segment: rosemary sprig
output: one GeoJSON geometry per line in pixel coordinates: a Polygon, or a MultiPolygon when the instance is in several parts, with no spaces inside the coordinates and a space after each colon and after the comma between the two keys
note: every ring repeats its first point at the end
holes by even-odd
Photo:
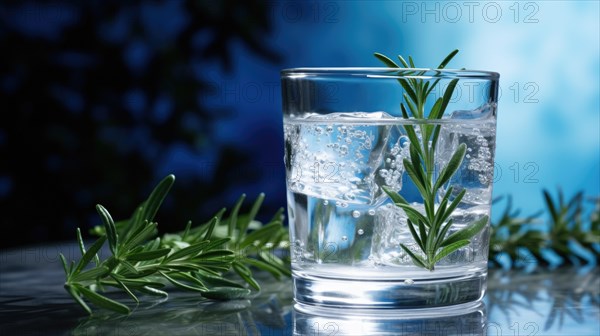
{"type": "Polygon", "coordinates": [[[531,224],[535,221],[542,223],[540,218],[541,212],[527,217],[519,217],[519,210],[512,211],[511,197],[508,198],[506,209],[499,221],[491,225],[490,250],[490,262],[494,265],[517,268],[536,264],[541,266],[574,265],[579,265],[597,262],[600,258],[600,200],[599,196],[591,200],[596,204],[586,221],[584,214],[584,199],[582,191],[567,200],[559,189],[555,198],[547,190],[543,190],[543,195],[549,220],[547,227],[531,224]]]}
{"type": "Polygon", "coordinates": [[[512,210],[512,198],[508,195],[506,207],[501,217],[498,221],[491,224],[491,228],[489,252],[489,261],[491,265],[502,266],[502,261],[500,257],[502,254],[514,263],[510,266],[518,267],[527,263],[527,257],[522,249],[526,249],[535,259],[545,266],[549,265],[542,255],[542,249],[547,238],[545,234],[538,229],[534,230],[536,222],[540,212],[526,217],[520,217],[520,210],[512,210]]]}
{"type": "Polygon", "coordinates": [[[169,175],[158,184],[147,200],[138,207],[130,219],[115,223],[107,210],[101,205],[96,206],[104,225],[93,228],[92,232],[101,236],[87,249],[77,228],[77,239],[82,256],[78,262],[68,265],[64,255],[60,255],[66,276],[65,289],[89,314],[93,312],[84,299],[97,306],[125,314],[130,313],[130,308],[124,304],[101,294],[108,286],[123,290],[134,302],[139,303],[138,294],[168,296],[165,286],[169,283],[181,289],[197,292],[206,299],[224,300],[247,297],[252,291],[230,277],[232,269],[253,288],[260,291],[260,286],[252,275],[251,266],[263,269],[278,277],[290,275],[288,260],[277,257],[273,252],[276,248],[288,248],[287,231],[282,225],[282,208],[266,225],[254,220],[264,198],[261,193],[248,214],[239,215],[239,211],[244,200],[244,194],[238,201],[229,217],[223,218],[226,210],[222,209],[208,222],[195,228],[189,221],[184,231],[174,234],[166,234],[161,238],[157,236],[157,223],[153,221],[155,215],[175,180],[174,175],[169,175]],[[111,255],[101,261],[98,254],[107,240],[111,255]]]}
{"type": "MultiPolygon", "coordinates": [[[[399,245],[411,258],[415,265],[433,271],[436,263],[453,252],[469,244],[469,239],[481,231],[488,223],[488,216],[484,216],[451,235],[446,236],[453,223],[449,217],[459,204],[465,193],[464,189],[451,201],[452,187],[447,189],[436,210],[436,201],[440,188],[446,185],[461,165],[466,152],[466,144],[460,144],[436,179],[434,178],[435,150],[442,125],[431,123],[419,123],[420,138],[414,125],[403,125],[410,142],[409,149],[410,159],[404,159],[403,164],[410,178],[419,191],[423,200],[424,214],[412,206],[399,194],[385,187],[383,189],[397,206],[403,209],[407,216],[408,227],[417,245],[424,255],[416,254],[403,244],[399,245]]],[[[400,104],[403,118],[410,119],[409,113],[415,119],[433,122],[442,118],[459,79],[453,79],[448,85],[442,96],[437,99],[427,115],[425,111],[428,96],[437,85],[440,79],[431,82],[418,78],[427,72],[423,70],[414,70],[415,66],[412,57],[408,57],[408,63],[402,56],[398,56],[402,66],[382,54],[375,53],[375,57],[391,68],[402,69],[403,78],[397,79],[404,90],[403,96],[405,103],[400,104]]],[[[443,69],[459,51],[454,49],[439,65],[437,69],[443,69]]]]}

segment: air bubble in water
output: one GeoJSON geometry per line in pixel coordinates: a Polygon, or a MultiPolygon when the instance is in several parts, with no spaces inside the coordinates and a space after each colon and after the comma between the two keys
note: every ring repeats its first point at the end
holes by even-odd
{"type": "Polygon", "coordinates": [[[341,237],[342,241],[347,241],[348,239],[348,237],[347,236],[343,236],[341,237]]]}
{"type": "Polygon", "coordinates": [[[362,229],[360,229],[357,231],[358,235],[363,235],[364,234],[364,230],[362,229]]]}
{"type": "Polygon", "coordinates": [[[409,138],[406,136],[401,136],[399,139],[399,143],[401,147],[406,148],[410,143],[409,138]]]}
{"type": "Polygon", "coordinates": [[[329,204],[328,200],[323,200],[323,205],[328,205],[329,204]]]}
{"type": "Polygon", "coordinates": [[[357,218],[359,218],[361,214],[360,213],[358,210],[354,210],[352,213],[352,217],[357,218]]]}
{"type": "Polygon", "coordinates": [[[410,285],[414,284],[414,281],[411,279],[406,279],[404,282],[405,285],[410,285]]]}
{"type": "Polygon", "coordinates": [[[341,156],[348,154],[348,147],[345,145],[341,145],[339,148],[339,152],[341,156]]]}
{"type": "Polygon", "coordinates": [[[369,211],[368,209],[368,214],[372,216],[376,214],[374,213],[376,213],[374,209],[370,209],[369,211]]]}

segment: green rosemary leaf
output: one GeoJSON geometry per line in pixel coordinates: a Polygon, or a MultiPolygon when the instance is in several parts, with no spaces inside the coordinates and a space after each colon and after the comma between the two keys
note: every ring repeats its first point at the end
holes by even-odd
{"type": "Polygon", "coordinates": [[[206,286],[203,281],[196,277],[195,277],[188,273],[180,273],[176,276],[182,280],[185,280],[196,285],[196,286],[201,288],[206,287],[206,286]]]}
{"type": "Polygon", "coordinates": [[[225,245],[225,244],[231,240],[230,238],[218,238],[220,239],[215,239],[209,242],[205,249],[206,250],[211,250],[217,247],[225,245]]]}
{"type": "Polygon", "coordinates": [[[388,187],[384,185],[385,186],[381,186],[381,188],[390,198],[395,203],[402,204],[406,204],[407,206],[408,202],[398,193],[397,193],[388,187]]]}
{"type": "Polygon", "coordinates": [[[408,204],[406,204],[396,203],[396,205],[402,208],[406,214],[408,218],[412,220],[415,224],[416,223],[420,221],[425,223],[429,223],[425,216],[408,204]]]}
{"type": "Polygon", "coordinates": [[[201,271],[196,272],[196,276],[200,278],[203,282],[209,285],[217,287],[233,287],[244,288],[244,286],[238,283],[219,276],[216,276],[207,272],[201,271]]]}
{"type": "Polygon", "coordinates": [[[81,255],[83,256],[85,253],[86,252],[85,245],[82,238],[80,229],[78,227],[76,230],[77,240],[81,255]]]}
{"type": "Polygon", "coordinates": [[[251,258],[245,258],[244,262],[259,269],[266,271],[273,275],[276,279],[280,279],[280,278],[282,274],[279,270],[279,269],[263,261],[251,258]]]}
{"type": "Polygon", "coordinates": [[[248,289],[243,288],[227,287],[216,287],[209,290],[204,291],[202,294],[204,297],[215,300],[226,300],[243,299],[248,297],[252,292],[248,289]]]}
{"type": "Polygon", "coordinates": [[[233,268],[236,273],[252,287],[257,290],[260,291],[261,287],[260,286],[252,276],[252,273],[248,267],[238,262],[234,262],[232,265],[233,268]]]}
{"type": "Polygon", "coordinates": [[[115,284],[108,280],[103,281],[103,284],[114,286],[114,285],[118,285],[117,279],[129,287],[137,289],[145,286],[149,286],[155,288],[162,288],[166,286],[163,283],[146,279],[141,279],[125,278],[119,275],[115,274],[111,274],[110,278],[115,279],[115,284]]]}
{"type": "Polygon", "coordinates": [[[213,217],[213,219],[206,225],[208,225],[207,230],[204,236],[204,240],[210,240],[212,237],[213,232],[215,227],[219,222],[220,221],[219,218],[221,217],[213,217]]]}
{"type": "Polygon", "coordinates": [[[426,82],[422,89],[422,93],[420,97],[422,102],[425,102],[427,98],[429,90],[428,92],[429,84],[430,86],[431,82],[426,82]]]}
{"type": "Polygon", "coordinates": [[[175,252],[167,257],[163,262],[163,264],[169,263],[169,262],[180,259],[192,256],[192,257],[198,255],[202,251],[209,245],[210,241],[203,241],[196,244],[189,246],[185,248],[175,252]]]}
{"type": "Polygon", "coordinates": [[[288,277],[292,275],[291,272],[290,268],[288,263],[286,263],[273,253],[265,251],[259,251],[259,257],[265,262],[277,268],[280,272],[282,274],[288,277]]]}
{"type": "Polygon", "coordinates": [[[129,272],[134,274],[138,272],[138,271],[131,263],[126,260],[121,260],[119,263],[123,268],[129,272]]]}
{"type": "Polygon", "coordinates": [[[451,185],[446,191],[444,196],[441,201],[436,214],[435,219],[435,223],[442,223],[446,221],[446,220],[452,213],[461,201],[466,191],[465,189],[461,190],[451,203],[450,205],[446,205],[454,189],[451,185]]]}
{"type": "Polygon", "coordinates": [[[96,255],[98,251],[102,248],[103,245],[106,240],[106,236],[102,236],[95,241],[90,248],[90,249],[85,252],[82,257],[76,265],[74,271],[72,271],[76,274],[83,270],[96,255]]]}
{"type": "Polygon", "coordinates": [[[81,282],[85,281],[94,280],[101,277],[109,271],[110,270],[106,267],[102,266],[99,267],[90,269],[91,270],[84,271],[79,273],[75,273],[73,277],[72,276],[71,281],[76,282],[81,282]]]}
{"type": "Polygon", "coordinates": [[[467,240],[459,240],[442,248],[439,253],[437,253],[433,260],[434,265],[436,263],[451,253],[471,243],[467,240]]]}
{"type": "Polygon", "coordinates": [[[211,260],[214,260],[225,263],[231,263],[235,257],[235,252],[228,250],[214,250],[202,253],[190,260],[199,263],[204,263],[211,260]]]}
{"type": "Polygon", "coordinates": [[[146,294],[157,296],[166,297],[168,297],[168,293],[164,291],[148,286],[144,286],[140,288],[137,289],[140,291],[146,294]]]}
{"type": "Polygon", "coordinates": [[[122,314],[128,314],[131,312],[128,307],[120,303],[106,297],[90,290],[82,286],[76,286],[77,290],[85,297],[91,302],[96,305],[122,314]]]}
{"type": "Polygon", "coordinates": [[[187,238],[191,229],[192,222],[190,219],[186,224],[186,226],[182,235],[181,238],[182,241],[186,241],[187,238]]]}
{"type": "Polygon", "coordinates": [[[407,61],[400,55],[398,55],[398,58],[402,64],[405,68],[410,68],[410,67],[407,61]]]}
{"type": "Polygon", "coordinates": [[[228,236],[230,237],[234,237],[234,230],[237,226],[237,219],[239,210],[242,204],[246,197],[246,195],[242,194],[236,203],[234,207],[231,215],[228,221],[228,236]]]}
{"type": "Polygon", "coordinates": [[[124,251],[128,251],[135,247],[141,243],[150,239],[156,234],[157,228],[157,223],[149,223],[145,221],[145,224],[138,233],[132,235],[130,239],[125,243],[123,247],[124,251]]]}
{"type": "Polygon", "coordinates": [[[458,231],[454,233],[444,240],[440,246],[443,247],[448,246],[458,241],[463,240],[467,240],[474,236],[478,233],[488,224],[489,219],[490,218],[486,215],[481,218],[475,221],[458,231]]]}
{"type": "Polygon", "coordinates": [[[444,214],[441,218],[441,222],[445,221],[452,213],[456,208],[462,200],[466,192],[466,189],[462,189],[459,193],[454,199],[449,206],[445,209],[444,214]]]}
{"type": "Polygon", "coordinates": [[[434,248],[436,251],[440,248],[449,229],[452,225],[453,223],[453,219],[451,219],[444,225],[443,225],[441,230],[440,233],[439,233],[435,243],[434,248]]]}
{"type": "Polygon", "coordinates": [[[137,273],[127,272],[127,270],[122,270],[119,274],[127,277],[127,279],[131,280],[135,280],[146,277],[152,275],[157,272],[157,268],[146,269],[148,268],[144,269],[141,267],[148,267],[143,265],[136,269],[137,273]]]}
{"type": "Polygon", "coordinates": [[[239,247],[242,249],[256,242],[267,242],[271,235],[278,231],[281,226],[281,222],[273,222],[266,225],[254,231],[247,235],[241,243],[239,247]]]}
{"type": "Polygon", "coordinates": [[[444,69],[446,66],[459,51],[458,49],[454,49],[449,55],[447,55],[438,67],[438,69],[444,69]]]}
{"type": "Polygon", "coordinates": [[[454,79],[450,81],[450,82],[444,93],[442,100],[442,104],[440,108],[440,112],[438,114],[438,118],[442,118],[444,111],[445,111],[454,91],[456,86],[458,82],[458,79],[454,79]]]}
{"type": "Polygon", "coordinates": [[[161,245],[161,238],[157,237],[144,245],[143,251],[146,251],[144,252],[160,249],[161,245]]]}
{"type": "Polygon", "coordinates": [[[416,68],[415,63],[414,63],[412,58],[409,54],[408,59],[409,57],[409,63],[411,68],[416,68]]]}
{"type": "Polygon", "coordinates": [[[441,115],[439,114],[443,114],[443,112],[441,108],[442,106],[442,98],[438,98],[435,102],[428,117],[431,120],[441,119],[441,115]]]}
{"type": "Polygon", "coordinates": [[[426,222],[419,220],[418,222],[419,232],[421,236],[420,237],[423,247],[422,251],[426,251],[427,250],[427,246],[425,245],[429,234],[426,229],[424,224],[428,222],[426,222]]]}
{"type": "Polygon", "coordinates": [[[242,219],[244,220],[238,219],[238,231],[240,232],[240,236],[241,238],[241,233],[245,233],[248,228],[249,224],[253,221],[259,210],[263,202],[265,197],[265,193],[260,193],[259,195],[254,202],[250,211],[247,216],[246,216],[242,219]]]}
{"type": "Polygon", "coordinates": [[[283,222],[284,218],[283,213],[284,212],[284,208],[279,208],[272,218],[271,218],[269,222],[283,222]]]}
{"type": "MultiPolygon", "coordinates": [[[[437,147],[437,143],[441,129],[441,125],[437,125],[434,127],[434,131],[432,137],[432,141],[431,148],[434,149],[437,147]]],[[[433,159],[433,153],[436,151],[432,150],[431,153],[432,155],[429,162],[434,162],[433,159]]]]}
{"type": "MultiPolygon", "coordinates": [[[[449,193],[447,192],[442,199],[442,200],[438,206],[437,212],[435,214],[433,222],[437,224],[440,224],[444,222],[446,218],[445,219],[445,215],[447,212],[449,216],[451,213],[451,211],[446,211],[447,207],[448,197],[447,197],[449,193]]],[[[448,189],[450,192],[451,187],[448,189]]]]}
{"type": "Polygon", "coordinates": [[[71,274],[72,275],[74,271],[75,267],[75,262],[72,260],[69,265],[68,270],[69,270],[69,274],[71,274]]]}
{"type": "Polygon", "coordinates": [[[395,62],[386,56],[379,53],[374,53],[374,56],[378,59],[388,67],[393,68],[400,68],[395,62]]]}
{"type": "Polygon", "coordinates": [[[114,222],[108,211],[101,205],[97,203],[96,209],[100,216],[103,222],[106,231],[106,235],[109,242],[109,246],[111,251],[113,255],[117,255],[118,251],[118,247],[119,241],[118,236],[114,222]]]}
{"type": "Polygon", "coordinates": [[[437,190],[447,182],[451,179],[450,178],[454,175],[461,165],[466,152],[466,145],[462,142],[458,147],[456,151],[452,156],[447,164],[442,170],[435,184],[433,189],[437,190]]]}
{"type": "Polygon", "coordinates": [[[64,270],[67,277],[70,276],[69,268],[68,268],[66,259],[62,253],[59,253],[59,257],[64,270]]]}
{"type": "Polygon", "coordinates": [[[118,232],[123,232],[124,234],[123,240],[127,240],[134,232],[138,232],[145,222],[143,218],[144,216],[144,208],[145,202],[141,202],[143,203],[139,206],[138,206],[131,217],[128,221],[121,221],[114,224],[117,228],[118,232]]]}
{"type": "Polygon", "coordinates": [[[544,189],[543,191],[543,195],[549,212],[554,223],[558,223],[559,222],[559,218],[558,211],[557,213],[555,206],[554,208],[554,203],[548,191],[544,189]]]}
{"type": "Polygon", "coordinates": [[[429,95],[434,88],[436,87],[440,80],[439,78],[437,79],[436,79],[426,92],[425,97],[429,96],[429,95]]]}
{"type": "Polygon", "coordinates": [[[141,252],[136,253],[127,255],[126,259],[129,261],[135,261],[133,262],[142,261],[146,261],[151,260],[158,259],[168,254],[168,253],[172,250],[168,248],[164,248],[164,249],[153,250],[141,252]]]}
{"type": "Polygon", "coordinates": [[[143,206],[143,212],[141,216],[141,222],[145,221],[152,222],[158,210],[175,181],[175,176],[171,174],[163,179],[153,190],[148,198],[145,202],[143,206]]]}
{"type": "MultiPolygon", "coordinates": [[[[215,269],[209,268],[211,267],[206,267],[202,265],[198,265],[197,270],[194,271],[201,274],[208,274],[212,275],[216,277],[221,277],[221,275],[219,271],[215,269]]],[[[229,271],[229,269],[225,270],[224,271],[224,272],[229,271]]]]}
{"type": "MultiPolygon", "coordinates": [[[[404,93],[403,95],[406,103],[409,108],[409,110],[414,118],[420,119],[423,117],[418,109],[411,100],[412,99],[415,103],[419,100],[416,100],[416,93],[413,93],[414,97],[409,94],[404,93]],[[410,96],[410,99],[407,97],[410,96]]],[[[414,142],[417,143],[419,142],[414,142]]]]}
{"type": "Polygon", "coordinates": [[[421,156],[418,149],[418,144],[416,143],[412,143],[412,141],[409,145],[410,161],[411,159],[412,167],[417,172],[419,179],[419,180],[423,186],[426,186],[427,184],[425,180],[425,176],[426,176],[423,170],[421,160],[421,156]]]}
{"type": "Polygon", "coordinates": [[[189,285],[176,280],[165,273],[161,271],[159,271],[159,275],[160,273],[164,278],[177,287],[178,287],[182,289],[193,291],[202,292],[206,290],[206,287],[202,287],[189,285]]]}
{"type": "Polygon", "coordinates": [[[92,311],[88,305],[83,301],[78,290],[74,287],[73,286],[65,285],[66,290],[70,295],[87,313],[91,315],[92,311]]]}
{"type": "Polygon", "coordinates": [[[118,283],[119,287],[123,289],[136,303],[139,303],[139,301],[137,297],[131,291],[119,278],[113,275],[110,276],[118,283]]]}
{"type": "MultiPolygon", "coordinates": [[[[413,126],[411,125],[405,125],[404,127],[406,131],[408,137],[411,143],[419,144],[419,141],[413,126]]],[[[404,118],[408,119],[408,115],[404,106],[404,104],[401,104],[401,108],[402,112],[404,118]]],[[[419,147],[418,149],[419,153],[421,153],[421,149],[419,147]]]]}
{"type": "MultiPolygon", "coordinates": [[[[422,240],[417,233],[414,227],[413,222],[409,219],[407,219],[407,225],[412,236],[415,241],[422,250],[426,249],[425,248],[423,244],[422,240]]],[[[424,232],[420,230],[421,234],[424,234],[424,232]]]]}
{"type": "Polygon", "coordinates": [[[428,268],[425,264],[424,260],[420,257],[416,255],[409,249],[403,244],[400,244],[400,247],[410,256],[412,260],[415,265],[424,268],[428,268]]]}
{"type": "Polygon", "coordinates": [[[403,163],[406,170],[409,176],[419,191],[421,195],[428,195],[428,194],[427,190],[423,184],[423,182],[421,176],[414,167],[413,167],[411,162],[407,159],[403,159],[403,163]]]}

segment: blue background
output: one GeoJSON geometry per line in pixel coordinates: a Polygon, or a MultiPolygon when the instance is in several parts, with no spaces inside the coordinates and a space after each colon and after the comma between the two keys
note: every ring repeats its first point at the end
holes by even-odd
{"type": "MultiPolygon", "coordinates": [[[[342,1],[303,4],[292,2],[272,3],[272,15],[275,20],[275,31],[267,40],[285,55],[279,68],[313,66],[380,66],[371,54],[376,51],[389,55],[412,55],[418,66],[429,67],[438,64],[441,58],[454,48],[461,50],[450,65],[499,72],[501,95],[499,105],[494,196],[511,195],[517,208],[521,208],[526,215],[544,208],[541,191],[544,187],[554,193],[559,186],[567,196],[582,190],[589,196],[598,196],[600,192],[600,10],[598,1],[538,1],[534,2],[496,1],[471,2],[375,1],[342,1]]],[[[224,85],[235,83],[240,85],[243,99],[244,88],[249,88],[255,83],[263,86],[261,99],[257,102],[245,100],[237,104],[237,121],[223,125],[223,134],[236,134],[245,127],[239,127],[260,120],[276,124],[280,115],[279,96],[268,96],[267,87],[278,79],[277,68],[246,56],[241,48],[235,63],[236,72],[234,77],[214,75],[224,85]]],[[[225,93],[225,99],[234,99],[225,93]]]]}
{"type": "MultiPolygon", "coordinates": [[[[381,66],[371,53],[412,55],[418,66],[432,67],[452,49],[461,49],[451,66],[500,72],[501,94],[499,105],[494,196],[511,195],[517,208],[529,215],[543,208],[542,189],[563,190],[568,197],[581,189],[588,197],[600,196],[600,10],[598,1],[475,1],[460,2],[422,1],[289,1],[251,2],[248,7],[237,8],[234,1],[201,1],[199,18],[191,13],[186,1],[159,1],[122,3],[89,1],[84,7],[99,17],[89,41],[114,44],[119,61],[134,77],[149,71],[155,56],[168,45],[190,57],[188,72],[207,89],[197,88],[195,103],[203,114],[181,109],[175,96],[133,87],[123,89],[118,100],[102,111],[88,106],[86,97],[67,90],[57,93],[62,104],[57,110],[38,111],[68,131],[79,127],[51,117],[61,109],[82,115],[93,115],[99,123],[128,114],[130,130],[107,128],[97,138],[116,145],[121,156],[136,153],[152,164],[148,175],[135,185],[136,195],[144,195],[164,174],[175,173],[180,191],[167,203],[164,218],[181,212],[182,216],[206,216],[225,204],[232,204],[242,191],[252,196],[262,191],[267,194],[266,211],[285,205],[285,191],[279,70],[292,67],[381,66]],[[178,44],[176,38],[192,24],[201,24],[191,40],[197,50],[213,50],[220,40],[225,53],[194,53],[178,44]],[[171,117],[197,137],[183,142],[174,128],[168,142],[157,144],[158,130],[169,131],[171,117]],[[222,38],[236,18],[254,18],[253,8],[260,8],[262,26],[251,20],[240,26],[238,34],[222,38]],[[140,121],[149,118],[154,128],[148,128],[140,121]]],[[[126,177],[113,185],[88,187],[76,176],[94,178],[98,172],[77,168],[61,186],[64,192],[55,206],[74,212],[83,207],[83,215],[75,217],[65,214],[53,221],[18,226],[17,216],[4,216],[2,226],[24,235],[20,241],[12,240],[12,244],[71,238],[75,227],[89,227],[99,222],[92,211],[94,202],[104,201],[120,215],[126,214],[113,196],[118,188],[128,188],[128,180],[137,175],[136,166],[118,162],[126,177]],[[70,204],[68,194],[79,201],[70,204]]],[[[59,41],[65,30],[83,25],[81,5],[70,1],[47,2],[6,2],[0,8],[0,40],[17,31],[20,39],[2,45],[5,56],[21,44],[59,41]]],[[[19,191],[28,188],[16,178],[17,170],[5,169],[14,158],[10,156],[9,116],[22,115],[24,110],[6,98],[19,84],[19,56],[1,64],[0,147],[4,146],[0,170],[0,210],[24,213],[33,207],[19,191]]],[[[87,56],[104,55],[102,50],[80,55],[76,48],[56,42],[56,46],[72,73],[89,63],[87,56]]],[[[43,174],[52,168],[80,167],[56,154],[44,162],[50,168],[29,174],[43,174]]],[[[36,119],[42,129],[47,129],[51,121],[36,119]]],[[[50,197],[45,194],[36,201],[37,206],[50,197]]],[[[169,224],[163,228],[181,228],[184,224],[169,224]]],[[[158,77],[149,81],[155,84],[167,79],[158,77]]],[[[82,158],[95,154],[83,152],[82,158]]],[[[33,100],[40,92],[31,92],[33,100]]]]}

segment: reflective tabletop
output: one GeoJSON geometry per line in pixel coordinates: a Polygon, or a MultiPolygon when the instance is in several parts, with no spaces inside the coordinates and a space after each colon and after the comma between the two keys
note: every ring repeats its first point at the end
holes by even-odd
{"type": "MultiPolygon", "coordinates": [[[[126,316],[95,308],[93,316],[88,316],[63,290],[64,274],[57,255],[60,251],[69,259],[78,259],[78,251],[76,245],[48,245],[0,251],[0,335],[217,335],[417,335],[421,336],[448,335],[575,335],[600,336],[600,267],[560,268],[552,270],[538,268],[528,271],[490,269],[487,292],[483,302],[461,307],[406,311],[364,311],[308,308],[294,305],[291,280],[276,281],[267,274],[258,274],[263,290],[251,299],[219,302],[205,300],[195,293],[171,290],[168,300],[145,296],[137,308],[131,301],[132,313],[126,316]]],[[[123,302],[131,302],[124,295],[123,302]]]]}

